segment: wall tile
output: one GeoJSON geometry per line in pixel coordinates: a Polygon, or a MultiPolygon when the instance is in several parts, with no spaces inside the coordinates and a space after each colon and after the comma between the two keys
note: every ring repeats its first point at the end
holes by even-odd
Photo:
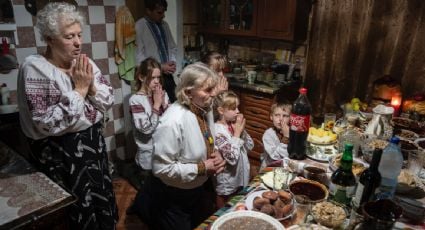
{"type": "Polygon", "coordinates": [[[87,6],[88,5],[87,0],[76,0],[77,4],[80,6],[87,6]]]}
{"type": "Polygon", "coordinates": [[[108,52],[107,43],[106,41],[104,42],[93,42],[92,44],[93,58],[96,59],[103,59],[108,58],[108,52]]]}
{"type": "Polygon", "coordinates": [[[121,88],[117,88],[119,89],[114,89],[114,92],[115,104],[123,103],[123,96],[121,88]]]}
{"type": "Polygon", "coordinates": [[[115,23],[116,11],[116,7],[114,6],[105,6],[105,22],[108,23],[115,23]]]}
{"type": "Polygon", "coordinates": [[[101,71],[103,75],[105,75],[109,74],[108,61],[108,59],[94,59],[94,61],[101,71]]]}
{"type": "Polygon", "coordinates": [[[44,54],[46,50],[47,47],[45,46],[41,46],[43,47],[37,47],[37,53],[40,54],[44,54]]]}
{"type": "Polygon", "coordinates": [[[24,5],[15,5],[13,6],[14,10],[14,14],[15,22],[18,27],[23,26],[33,26],[33,20],[31,14],[26,10],[24,5]]]}
{"type": "Polygon", "coordinates": [[[84,6],[80,5],[78,6],[78,10],[82,13],[85,18],[85,24],[89,24],[89,17],[88,6],[84,6]]]}
{"type": "Polygon", "coordinates": [[[104,24],[105,22],[105,14],[104,7],[102,6],[91,6],[89,2],[88,10],[89,14],[89,24],[93,25],[94,24],[104,24]]]}
{"type": "Polygon", "coordinates": [[[115,6],[116,4],[116,0],[103,0],[103,5],[108,6],[115,6]]]}
{"type": "Polygon", "coordinates": [[[103,130],[103,133],[105,137],[113,136],[115,132],[114,131],[114,121],[111,121],[111,120],[107,122],[103,130]]]}
{"type": "Polygon", "coordinates": [[[118,73],[118,69],[116,64],[115,62],[115,58],[108,58],[109,66],[109,73],[118,73]]]}
{"type": "Polygon", "coordinates": [[[99,5],[99,6],[103,4],[103,0],[87,0],[88,5],[99,5]]]}
{"type": "Polygon", "coordinates": [[[112,106],[107,112],[105,115],[106,117],[107,115],[106,120],[107,121],[113,121],[113,111],[112,106]]]}
{"type": "Polygon", "coordinates": [[[110,76],[110,81],[111,85],[114,89],[121,88],[121,82],[120,78],[119,78],[117,73],[111,73],[110,76]]]}
{"type": "Polygon", "coordinates": [[[91,41],[93,42],[106,41],[106,25],[104,24],[95,24],[97,25],[92,25],[90,26],[91,30],[91,41]]]}
{"type": "Polygon", "coordinates": [[[12,0],[13,5],[24,5],[25,3],[25,1],[23,0],[12,0]]]}
{"type": "MultiPolygon", "coordinates": [[[[124,118],[118,118],[114,117],[114,127],[115,135],[117,135],[121,133],[125,133],[125,127],[124,118]]],[[[118,141],[117,142],[117,146],[120,146],[120,145],[118,145],[118,141]]],[[[125,146],[123,145],[121,145],[121,146],[125,146]]],[[[116,139],[118,140],[118,138],[116,139]]]]}
{"type": "Polygon", "coordinates": [[[90,44],[83,44],[81,53],[86,54],[89,58],[93,59],[92,50],[92,45],[90,44]]]}
{"type": "Polygon", "coordinates": [[[91,27],[88,25],[84,25],[83,28],[83,44],[90,44],[92,42],[91,39],[91,27]]]}
{"type": "Polygon", "coordinates": [[[37,52],[37,48],[36,47],[33,47],[29,48],[17,48],[16,50],[16,54],[18,62],[19,63],[23,63],[24,60],[27,56],[38,53],[37,52]]]}
{"type": "Polygon", "coordinates": [[[36,46],[35,38],[34,27],[32,26],[26,26],[24,27],[17,27],[17,31],[19,40],[19,46],[18,44],[17,48],[25,48],[32,47],[36,46]]]}
{"type": "Polygon", "coordinates": [[[123,118],[124,116],[123,105],[121,104],[117,104],[115,103],[112,107],[114,119],[116,119],[123,118]]]}
{"type": "Polygon", "coordinates": [[[113,23],[107,23],[106,26],[106,40],[109,41],[115,41],[115,24],[113,23]]]}

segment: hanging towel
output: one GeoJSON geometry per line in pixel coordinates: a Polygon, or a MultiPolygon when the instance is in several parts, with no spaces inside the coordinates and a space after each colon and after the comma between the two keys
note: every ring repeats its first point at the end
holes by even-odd
{"type": "Polygon", "coordinates": [[[126,80],[130,81],[134,81],[134,75],[136,66],[135,57],[136,46],[135,39],[136,34],[135,31],[135,26],[134,19],[129,9],[125,6],[120,6],[116,14],[115,37],[115,61],[118,66],[118,73],[120,77],[126,80]]]}

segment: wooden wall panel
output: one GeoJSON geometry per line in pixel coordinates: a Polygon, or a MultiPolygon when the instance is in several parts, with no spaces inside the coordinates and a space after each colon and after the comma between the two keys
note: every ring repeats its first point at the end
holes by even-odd
{"type": "Polygon", "coordinates": [[[309,90],[309,97],[317,116],[324,112],[334,110],[341,104],[354,97],[358,97],[363,100],[370,99],[372,81],[387,74],[401,81],[403,94],[407,97],[415,92],[425,92],[425,1],[417,0],[318,0],[313,7],[313,21],[310,35],[305,83],[309,90]]]}

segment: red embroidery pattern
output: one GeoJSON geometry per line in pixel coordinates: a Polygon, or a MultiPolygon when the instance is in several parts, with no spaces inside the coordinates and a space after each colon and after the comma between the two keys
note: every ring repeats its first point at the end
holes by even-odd
{"type": "Polygon", "coordinates": [[[93,105],[89,104],[85,104],[85,111],[84,109],[85,116],[91,123],[95,123],[96,122],[97,112],[97,111],[93,105]]]}
{"type": "Polygon", "coordinates": [[[220,134],[216,136],[216,145],[218,146],[219,150],[223,157],[225,159],[229,161],[234,161],[235,159],[234,153],[233,155],[232,153],[232,149],[231,145],[228,141],[228,140],[224,135],[220,134]]]}
{"type": "MultiPolygon", "coordinates": [[[[46,112],[47,108],[52,105],[54,105],[58,103],[61,97],[61,93],[56,85],[55,81],[47,79],[38,79],[26,78],[26,95],[27,101],[30,111],[37,111],[38,113],[42,113],[46,112]]],[[[69,101],[68,104],[69,106],[69,101]]]]}
{"type": "Polygon", "coordinates": [[[131,105],[130,108],[130,112],[133,113],[141,113],[145,112],[145,108],[141,105],[131,105]]]}
{"type": "Polygon", "coordinates": [[[110,84],[106,78],[102,75],[101,75],[97,78],[99,83],[99,84],[103,84],[109,86],[110,86],[110,84]]]}

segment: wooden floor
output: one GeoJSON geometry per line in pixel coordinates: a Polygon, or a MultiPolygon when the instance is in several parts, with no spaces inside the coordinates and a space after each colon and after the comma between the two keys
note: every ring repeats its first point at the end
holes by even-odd
{"type": "Polygon", "coordinates": [[[137,191],[127,180],[120,178],[115,178],[113,182],[114,191],[116,196],[116,201],[118,206],[119,216],[119,221],[117,227],[118,230],[148,230],[148,227],[135,215],[126,215],[126,211],[127,207],[129,207],[133,200],[135,196],[137,191]]]}

